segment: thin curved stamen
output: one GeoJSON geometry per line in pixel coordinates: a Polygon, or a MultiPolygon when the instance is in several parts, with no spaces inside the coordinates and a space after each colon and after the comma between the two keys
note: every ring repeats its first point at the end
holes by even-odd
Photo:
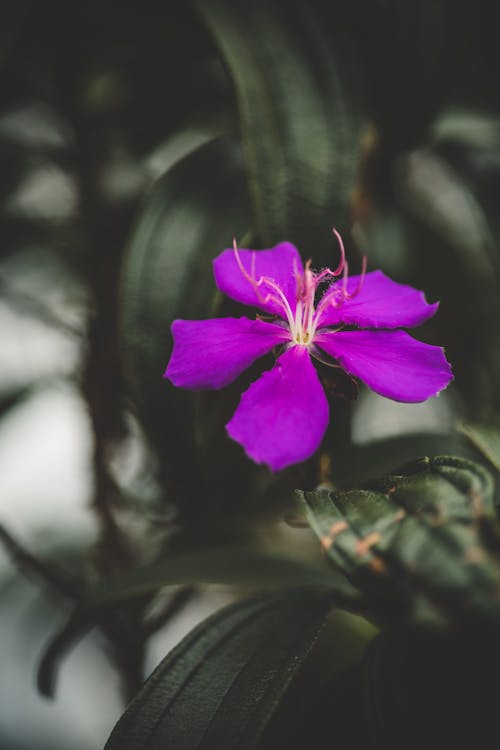
{"type": "Polygon", "coordinates": [[[355,291],[350,294],[346,293],[346,299],[351,299],[358,295],[363,287],[364,279],[366,274],[367,264],[367,257],[365,254],[362,259],[362,267],[359,280],[358,285],[355,291]]]}
{"type": "Polygon", "coordinates": [[[338,241],[340,249],[341,254],[341,258],[338,266],[336,270],[332,272],[332,276],[338,276],[342,273],[344,266],[346,263],[346,255],[344,246],[342,238],[340,234],[335,227],[332,227],[332,230],[338,241]]]}
{"type": "Polygon", "coordinates": [[[346,260],[344,263],[342,285],[342,289],[337,289],[335,283],[330,287],[331,291],[327,290],[320,301],[316,310],[315,319],[316,326],[324,310],[330,306],[334,308],[342,307],[345,301],[350,300],[357,296],[360,292],[363,286],[365,276],[367,267],[367,255],[362,257],[362,267],[358,284],[355,290],[350,293],[347,291],[348,277],[348,264],[346,260]]]}
{"type": "Polygon", "coordinates": [[[312,346],[310,350],[310,354],[318,361],[327,366],[331,368],[338,369],[343,369],[342,366],[336,363],[330,361],[324,360],[320,353],[320,349],[316,346],[312,346]]]}
{"type": "Polygon", "coordinates": [[[363,256],[361,273],[356,289],[349,294],[348,289],[349,268],[341,235],[336,229],[331,228],[339,243],[341,256],[339,264],[335,270],[327,268],[317,273],[311,271],[311,260],[307,261],[303,270],[299,270],[296,258],[293,259],[293,270],[296,280],[296,300],[295,313],[291,310],[290,302],[278,284],[271,278],[263,275],[256,279],[256,253],[251,251],[250,274],[243,264],[235,239],[233,241],[233,249],[238,267],[243,276],[252,287],[260,304],[264,305],[271,301],[281,309],[281,315],[288,325],[292,340],[296,344],[312,347],[315,358],[327,365],[334,366],[324,361],[313,345],[314,337],[325,309],[330,306],[338,308],[361,292],[366,273],[367,257],[363,256]],[[322,297],[315,308],[315,294],[320,283],[328,277],[338,277],[342,273],[342,280],[333,281],[322,297]],[[263,295],[261,287],[268,293],[263,295]]]}
{"type": "Polygon", "coordinates": [[[286,297],[278,285],[272,280],[267,277],[261,276],[257,281],[255,278],[255,252],[252,253],[251,260],[251,266],[252,274],[249,274],[242,263],[235,239],[233,237],[233,249],[238,267],[243,276],[250,284],[254,290],[258,299],[261,304],[266,304],[272,300],[282,307],[291,329],[293,326],[294,317],[288,301],[286,297]],[[268,285],[278,296],[268,292],[265,298],[261,293],[260,288],[263,284],[268,285]]]}
{"type": "Polygon", "coordinates": [[[344,268],[344,275],[341,289],[337,288],[337,284],[333,283],[329,290],[327,290],[321,299],[316,309],[314,319],[316,328],[323,311],[328,307],[340,308],[348,297],[346,289],[347,285],[347,277],[348,265],[345,261],[344,268]]]}
{"type": "Polygon", "coordinates": [[[318,284],[322,281],[327,277],[333,277],[335,278],[341,275],[344,270],[346,263],[346,256],[345,249],[342,238],[339,232],[332,226],[332,230],[336,237],[339,243],[340,251],[341,255],[339,263],[336,269],[334,271],[328,267],[324,269],[318,274],[316,276],[316,283],[318,284]]]}
{"type": "Polygon", "coordinates": [[[285,295],[278,285],[272,280],[267,277],[261,276],[257,284],[267,284],[278,296],[268,293],[262,302],[266,303],[271,300],[281,305],[285,314],[289,324],[293,324],[294,317],[288,301],[285,295]]]}
{"type": "Polygon", "coordinates": [[[237,246],[236,239],[233,237],[233,250],[239,270],[247,281],[248,281],[254,290],[260,302],[264,304],[264,299],[261,294],[259,287],[261,284],[255,278],[255,254],[252,253],[251,269],[252,273],[249,274],[242,263],[237,246]]]}
{"type": "Polygon", "coordinates": [[[344,265],[344,271],[342,281],[342,295],[345,301],[346,298],[347,300],[348,295],[347,291],[348,275],[348,271],[349,267],[347,261],[346,261],[344,265]]]}

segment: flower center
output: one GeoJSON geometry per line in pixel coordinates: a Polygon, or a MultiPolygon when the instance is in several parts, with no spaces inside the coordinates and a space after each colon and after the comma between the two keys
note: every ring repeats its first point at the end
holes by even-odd
{"type": "Polygon", "coordinates": [[[343,242],[339,233],[333,228],[334,233],[339,243],[341,256],[338,267],[334,270],[326,268],[318,272],[311,271],[311,259],[306,262],[304,270],[293,268],[296,282],[295,305],[295,312],[293,311],[289,300],[276,282],[268,276],[255,277],[255,264],[256,250],[252,255],[251,274],[244,268],[235,241],[233,245],[235,256],[239,269],[254,289],[261,304],[265,304],[272,300],[282,310],[282,317],[287,321],[293,343],[297,345],[312,346],[317,328],[320,324],[323,313],[328,306],[339,307],[346,301],[359,293],[366,270],[366,257],[363,258],[363,265],[358,288],[352,293],[347,292],[348,269],[343,242]],[[323,294],[317,305],[315,303],[317,289],[320,284],[328,280],[332,282],[323,294]],[[334,281],[341,276],[342,280],[334,281]]]}
{"type": "Polygon", "coordinates": [[[317,277],[311,269],[311,261],[308,260],[303,273],[298,272],[295,268],[296,290],[296,304],[295,315],[288,322],[294,343],[308,346],[312,343],[317,324],[317,320],[315,314],[315,297],[317,285],[317,277]]]}

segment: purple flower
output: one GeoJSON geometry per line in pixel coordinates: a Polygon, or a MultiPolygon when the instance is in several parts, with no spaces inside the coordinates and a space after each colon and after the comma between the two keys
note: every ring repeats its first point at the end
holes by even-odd
{"type": "Polygon", "coordinates": [[[234,300],[258,308],[269,316],[269,321],[244,317],[212,319],[200,321],[175,320],[172,325],[174,348],[164,376],[176,386],[191,389],[221,389],[230,383],[257,359],[279,346],[281,351],[273,368],[265,372],[244,392],[233,416],[225,428],[255,462],[267,464],[273,472],[309,458],[320,445],[329,421],[329,405],[312,359],[344,369],[349,374],[358,377],[377,393],[397,401],[420,402],[437,394],[449,384],[453,376],[442,348],[417,341],[399,328],[419,325],[435,314],[439,303],[428,304],[423,293],[409,286],[394,282],[378,270],[349,277],[341,238],[335,230],[341,249],[341,259],[338,269],[313,272],[310,260],[304,266],[297,250],[291,243],[283,242],[268,250],[226,249],[214,261],[214,274],[218,288],[234,300]]]}

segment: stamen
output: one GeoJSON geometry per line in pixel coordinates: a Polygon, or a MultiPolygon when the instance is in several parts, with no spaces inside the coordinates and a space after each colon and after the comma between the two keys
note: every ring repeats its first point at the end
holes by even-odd
{"type": "Polygon", "coordinates": [[[313,345],[309,350],[310,354],[318,361],[327,366],[333,369],[343,369],[342,366],[337,363],[325,360],[321,355],[320,350],[317,346],[313,345]]]}
{"type": "Polygon", "coordinates": [[[339,276],[342,272],[343,269],[346,262],[346,255],[344,246],[342,238],[339,232],[332,226],[332,230],[338,240],[341,254],[341,258],[338,266],[336,270],[332,272],[332,276],[339,276]]]}
{"type": "Polygon", "coordinates": [[[346,263],[346,256],[345,249],[342,238],[339,232],[332,226],[332,230],[336,237],[339,243],[340,251],[341,255],[340,259],[339,264],[335,270],[328,268],[323,269],[320,273],[316,275],[316,283],[319,284],[322,280],[328,276],[337,277],[341,275],[344,270],[346,263]]]}
{"type": "Polygon", "coordinates": [[[362,259],[362,267],[359,280],[358,285],[355,291],[349,294],[346,294],[346,299],[351,299],[358,295],[363,287],[364,279],[366,274],[367,264],[367,257],[365,254],[362,259]]]}
{"type": "Polygon", "coordinates": [[[256,277],[256,252],[251,250],[250,273],[246,269],[241,258],[235,239],[233,239],[233,249],[238,267],[243,276],[251,285],[260,304],[264,305],[271,301],[280,308],[283,325],[288,325],[293,343],[297,345],[304,345],[312,349],[311,354],[322,363],[332,367],[337,366],[324,360],[313,343],[316,330],[327,307],[339,308],[348,300],[353,298],[361,291],[366,273],[367,261],[366,255],[362,260],[362,268],[357,288],[352,292],[348,292],[349,268],[342,239],[338,231],[331,228],[339,243],[341,256],[338,267],[334,270],[327,268],[318,273],[312,272],[310,259],[305,263],[304,270],[300,272],[296,259],[293,260],[293,269],[296,280],[296,305],[294,314],[286,296],[280,287],[272,278],[265,276],[256,277]],[[342,282],[332,282],[315,308],[315,296],[317,288],[321,281],[328,277],[338,277],[342,273],[342,282]],[[265,289],[267,293],[263,295],[261,287],[265,289]]]}
{"type": "Polygon", "coordinates": [[[251,260],[251,268],[252,274],[250,275],[245,268],[241,260],[237,246],[236,239],[233,237],[233,249],[238,267],[243,276],[251,285],[255,292],[258,299],[261,304],[266,304],[270,301],[276,302],[283,310],[288,321],[290,328],[293,329],[293,314],[287,299],[278,285],[270,278],[262,276],[257,280],[255,278],[255,259],[256,253],[252,251],[251,260]],[[273,290],[278,296],[268,292],[264,298],[259,289],[264,283],[273,290]]]}
{"type": "Polygon", "coordinates": [[[278,296],[268,293],[262,302],[265,304],[271,300],[275,302],[282,307],[291,328],[293,324],[293,314],[288,301],[282,290],[280,288],[273,280],[267,277],[261,276],[257,284],[267,284],[278,296]]]}
{"type": "Polygon", "coordinates": [[[255,253],[252,253],[251,268],[252,273],[250,274],[248,273],[243,264],[240,257],[239,252],[235,238],[233,238],[233,249],[236,260],[240,271],[246,280],[250,283],[254,290],[260,302],[263,303],[263,299],[258,288],[260,285],[255,278],[255,258],[254,260],[255,253]]]}
{"type": "Polygon", "coordinates": [[[342,295],[344,299],[348,298],[347,288],[348,276],[348,265],[347,260],[344,265],[344,270],[342,282],[342,295]]]}
{"type": "MultiPolygon", "coordinates": [[[[333,227],[333,231],[341,244],[341,251],[342,255],[341,262],[336,272],[341,268],[343,276],[341,286],[340,282],[333,282],[323,295],[317,306],[312,323],[312,331],[313,335],[320,322],[323,313],[327,307],[340,308],[347,301],[359,294],[362,288],[367,266],[367,257],[363,255],[361,272],[357,288],[352,292],[347,292],[349,267],[345,255],[345,250],[339,233],[333,227]]],[[[322,277],[327,274],[323,273],[316,278],[322,277]]]]}

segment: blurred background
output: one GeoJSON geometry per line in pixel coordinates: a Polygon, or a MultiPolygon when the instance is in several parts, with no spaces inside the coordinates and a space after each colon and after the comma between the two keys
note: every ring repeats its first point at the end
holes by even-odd
{"type": "Polygon", "coordinates": [[[63,661],[55,701],[39,697],[34,678],[42,650],[78,600],[85,584],[161,557],[170,549],[209,540],[215,547],[229,537],[307,555],[309,537],[281,522],[292,487],[309,487],[332,477],[350,477],[383,471],[427,451],[468,452],[456,427],[460,422],[494,424],[498,420],[500,363],[500,263],[497,202],[500,189],[500,99],[497,82],[499,49],[491,4],[458,5],[448,0],[399,3],[394,0],[282,2],[84,3],[4,1],[0,11],[0,516],[0,551],[0,747],[6,750],[100,749],[124,706],[159,659],[195,623],[234,594],[180,587],[159,601],[150,597],[119,611],[127,626],[112,620],[86,638],[63,661]],[[353,270],[366,253],[369,266],[425,290],[429,300],[442,300],[437,317],[416,333],[419,338],[445,346],[457,379],[441,397],[420,405],[398,405],[361,389],[357,400],[335,398],[335,415],[320,456],[277,477],[252,464],[226,436],[223,428],[253,370],[222,394],[186,394],[161,379],[170,352],[169,326],[174,317],[206,317],[239,309],[215,293],[210,261],[236,237],[241,246],[264,247],[289,239],[317,264],[334,262],[333,225],[343,232],[353,270]]]}

